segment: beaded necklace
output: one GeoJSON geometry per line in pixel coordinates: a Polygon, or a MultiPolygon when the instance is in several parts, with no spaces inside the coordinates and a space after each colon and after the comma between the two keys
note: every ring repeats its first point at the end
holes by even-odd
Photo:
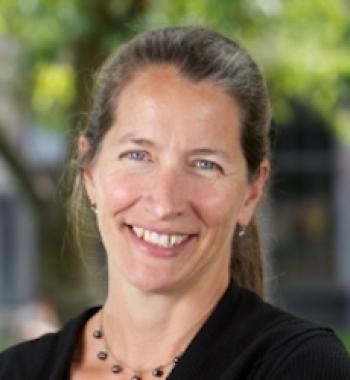
{"type": "Polygon", "coordinates": [[[180,359],[180,355],[175,356],[174,358],[163,364],[155,367],[141,369],[137,369],[133,368],[126,363],[116,357],[113,352],[107,338],[103,325],[102,311],[101,310],[100,319],[100,324],[98,328],[93,331],[93,338],[103,341],[104,348],[98,351],[97,355],[96,355],[99,360],[104,361],[110,356],[113,360],[114,364],[110,367],[110,371],[114,374],[122,374],[127,368],[132,374],[129,380],[142,380],[142,374],[147,373],[151,373],[152,376],[156,378],[160,378],[164,376],[166,372],[165,369],[170,366],[172,366],[170,372],[171,372],[180,359]]]}

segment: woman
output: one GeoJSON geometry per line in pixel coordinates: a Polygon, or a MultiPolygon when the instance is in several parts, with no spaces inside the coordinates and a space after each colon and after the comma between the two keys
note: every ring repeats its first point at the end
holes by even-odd
{"type": "Polygon", "coordinates": [[[61,331],[15,347],[0,355],[0,379],[94,379],[147,380],[159,378],[174,380],[253,379],[350,379],[350,363],[346,351],[331,331],[289,315],[262,301],[262,266],[254,214],[270,172],[269,155],[269,135],[270,113],[267,91],[259,70],[248,54],[233,42],[216,33],[200,27],[180,27],[160,30],[139,36],[123,47],[107,62],[100,73],[88,125],[79,140],[78,171],[74,199],[79,199],[83,188],[94,212],[108,262],[108,292],[103,307],[90,309],[68,323],[61,331]]]}

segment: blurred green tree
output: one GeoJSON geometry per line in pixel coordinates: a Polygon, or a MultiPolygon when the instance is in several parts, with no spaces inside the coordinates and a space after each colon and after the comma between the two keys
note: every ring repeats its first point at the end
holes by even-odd
{"type": "MultiPolygon", "coordinates": [[[[89,0],[83,2],[78,0],[4,0],[0,5],[0,39],[6,39],[19,48],[20,69],[11,90],[17,102],[18,110],[28,115],[28,119],[34,121],[43,128],[53,129],[71,137],[75,135],[75,127],[84,120],[80,116],[86,109],[89,102],[89,93],[93,80],[93,73],[111,49],[111,44],[118,44],[134,34],[133,26],[146,10],[146,0],[117,1],[89,0]]],[[[60,167],[54,172],[38,172],[22,155],[14,149],[8,137],[9,128],[1,120],[0,125],[0,153],[13,175],[17,180],[33,211],[38,228],[38,234],[40,241],[40,258],[43,292],[52,296],[62,314],[68,313],[86,301],[84,288],[84,272],[79,270],[78,257],[74,252],[74,245],[64,243],[67,226],[64,209],[56,191],[44,194],[38,185],[38,176],[52,183],[51,189],[56,189],[60,176],[60,167]],[[64,247],[65,254],[62,260],[62,247],[64,247]],[[67,292],[71,297],[66,297],[67,292]]]]}
{"type": "MultiPolygon", "coordinates": [[[[171,1],[147,0],[2,0],[0,7],[0,38],[10,40],[19,47],[21,64],[20,78],[13,83],[13,91],[18,101],[18,109],[27,114],[44,128],[52,128],[66,134],[84,121],[81,116],[87,109],[95,70],[112,49],[139,31],[166,25],[191,24],[205,24],[225,33],[245,46],[263,68],[271,92],[275,120],[282,122],[287,119],[292,111],[290,104],[295,99],[302,101],[319,113],[342,139],[350,142],[349,114],[350,72],[350,4],[345,0],[249,0],[177,0],[171,1]]],[[[0,126],[0,153],[19,182],[36,214],[40,233],[44,281],[44,287],[53,287],[58,294],[65,293],[55,287],[72,288],[74,281],[61,282],[62,268],[58,259],[65,228],[63,209],[53,193],[48,197],[43,198],[36,185],[33,170],[18,152],[14,153],[5,132],[5,126],[0,126]]],[[[67,255],[71,261],[68,268],[78,268],[73,255],[67,255]]],[[[81,283],[81,276],[77,276],[77,283],[81,283]]]]}
{"type": "Polygon", "coordinates": [[[224,32],[239,42],[249,50],[263,69],[267,79],[273,102],[274,118],[282,123],[290,116],[292,100],[298,99],[320,114],[341,138],[350,141],[349,115],[350,65],[350,3],[346,0],[329,1],[325,0],[253,0],[249,1],[239,0],[221,0],[217,2],[210,0],[180,0],[169,2],[154,0],[150,4],[147,16],[147,25],[167,25],[188,23],[205,24],[224,32]]]}

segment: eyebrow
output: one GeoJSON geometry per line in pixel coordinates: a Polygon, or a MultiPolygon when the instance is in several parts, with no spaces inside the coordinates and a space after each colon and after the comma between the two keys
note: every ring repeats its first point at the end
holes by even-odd
{"type": "Polygon", "coordinates": [[[154,147],[156,144],[152,141],[145,138],[134,137],[136,136],[130,132],[119,139],[118,143],[131,143],[142,146],[147,146],[154,147]]]}
{"type": "Polygon", "coordinates": [[[191,151],[191,153],[195,155],[197,154],[200,155],[204,154],[205,155],[219,156],[228,161],[230,160],[230,157],[228,153],[224,151],[218,149],[204,148],[197,148],[191,151]]]}

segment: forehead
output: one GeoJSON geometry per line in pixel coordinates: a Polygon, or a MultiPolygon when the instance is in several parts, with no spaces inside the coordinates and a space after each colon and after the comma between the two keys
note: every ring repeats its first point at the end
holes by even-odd
{"type": "Polygon", "coordinates": [[[137,70],[126,83],[120,94],[120,98],[126,98],[130,95],[137,96],[137,98],[143,95],[153,95],[156,93],[164,95],[168,93],[172,92],[172,97],[175,92],[181,93],[185,92],[195,94],[201,93],[203,101],[206,96],[212,95],[219,98],[221,102],[228,103],[237,110],[239,108],[235,99],[226,91],[224,87],[214,83],[208,79],[209,80],[203,80],[195,81],[188,76],[180,72],[176,66],[169,64],[151,64],[138,69],[137,70]]]}
{"type": "Polygon", "coordinates": [[[118,129],[128,132],[134,128],[142,127],[144,131],[158,127],[157,133],[173,134],[178,132],[188,138],[200,135],[211,138],[218,134],[226,134],[227,138],[236,138],[240,128],[240,109],[234,98],[227,94],[223,88],[208,81],[203,80],[196,82],[186,77],[178,71],[178,69],[170,65],[152,65],[138,71],[125,86],[120,94],[115,112],[115,124],[118,129]]]}

